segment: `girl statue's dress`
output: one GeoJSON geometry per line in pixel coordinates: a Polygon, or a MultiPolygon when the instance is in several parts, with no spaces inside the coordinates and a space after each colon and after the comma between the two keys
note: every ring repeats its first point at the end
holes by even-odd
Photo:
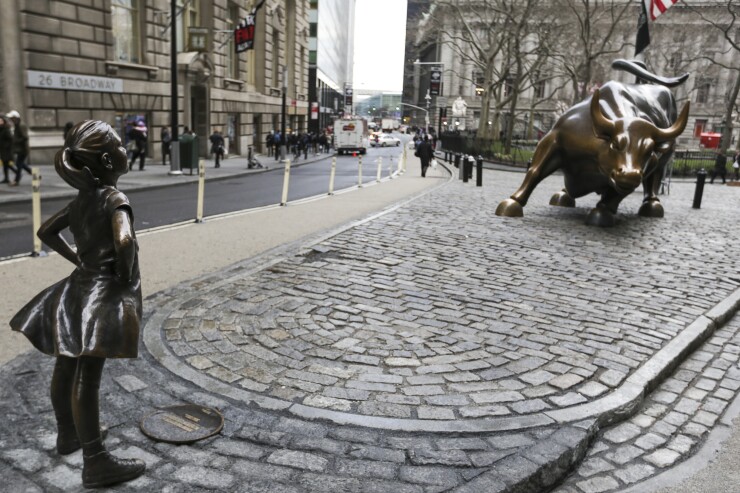
{"type": "Polygon", "coordinates": [[[122,208],[126,209],[133,219],[133,213],[126,196],[113,187],[105,186],[89,192],[81,192],[67,207],[70,225],[81,263],[69,277],[49,287],[37,295],[14,316],[10,323],[12,329],[23,333],[37,349],[48,355],[73,357],[88,356],[103,358],[137,358],[142,305],[141,286],[137,255],[135,259],[130,283],[118,281],[114,272],[115,252],[110,224],[114,212],[122,208]]]}

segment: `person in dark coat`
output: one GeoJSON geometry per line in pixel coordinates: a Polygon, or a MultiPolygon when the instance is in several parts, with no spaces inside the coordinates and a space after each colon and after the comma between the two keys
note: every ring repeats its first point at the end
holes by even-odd
{"type": "Polygon", "coordinates": [[[143,120],[139,120],[134,128],[129,133],[129,138],[134,139],[135,147],[134,151],[132,154],[129,169],[131,170],[136,159],[139,158],[139,170],[142,171],[145,169],[145,163],[148,135],[148,130],[143,120]]]}
{"type": "Polygon", "coordinates": [[[10,121],[3,116],[0,115],[0,160],[2,162],[4,178],[0,183],[10,183],[9,176],[9,172],[16,173],[16,168],[11,164],[13,161],[13,134],[10,121]]]}
{"type": "Polygon", "coordinates": [[[172,139],[170,131],[167,127],[163,127],[161,131],[162,159],[162,165],[166,165],[166,159],[169,155],[170,161],[170,165],[172,164],[171,145],[172,139]]]}
{"type": "Polygon", "coordinates": [[[142,298],[133,213],[127,197],[116,188],[119,177],[128,171],[126,151],[115,131],[106,123],[99,121],[85,121],[70,129],[63,149],[55,157],[55,169],[62,179],[79,191],[71,202],[45,222],[38,231],[38,236],[49,246],[74,265],[76,269],[66,278],[40,292],[10,320],[12,330],[23,333],[38,350],[56,358],[51,381],[51,401],[57,424],[56,448],[59,455],[68,455],[82,448],[82,481],[85,488],[95,488],[130,480],[144,474],[145,462],[135,459],[121,459],[109,454],[104,445],[99,420],[99,391],[104,363],[107,358],[137,358],[142,310],[142,298]],[[70,228],[77,250],[73,250],[60,233],[70,228]]]}
{"type": "Polygon", "coordinates": [[[14,157],[14,162],[16,169],[15,181],[10,184],[14,186],[19,185],[24,170],[31,174],[33,173],[27,162],[30,152],[28,133],[26,125],[21,122],[20,114],[14,110],[6,115],[13,123],[13,140],[12,153],[14,157]]]}
{"type": "Polygon", "coordinates": [[[220,161],[224,158],[225,148],[225,141],[219,129],[215,129],[209,139],[211,143],[211,147],[210,151],[215,157],[215,167],[218,168],[220,167],[220,161]]]}
{"type": "Polygon", "coordinates": [[[714,183],[715,178],[719,175],[722,179],[722,183],[725,184],[726,182],[726,164],[727,158],[721,151],[717,151],[717,156],[715,160],[715,165],[712,174],[711,178],[710,183],[714,183]]]}
{"type": "Polygon", "coordinates": [[[418,146],[415,153],[415,156],[420,158],[421,164],[421,173],[422,177],[425,177],[428,168],[434,156],[434,152],[430,143],[428,135],[424,135],[423,140],[418,146]]]}

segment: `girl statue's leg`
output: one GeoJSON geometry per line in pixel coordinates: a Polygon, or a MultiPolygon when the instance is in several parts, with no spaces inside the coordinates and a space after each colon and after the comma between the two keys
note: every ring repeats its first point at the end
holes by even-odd
{"type": "Polygon", "coordinates": [[[103,446],[99,421],[99,390],[101,377],[105,359],[90,357],[79,357],[72,395],[72,408],[77,431],[83,450],[83,485],[89,488],[105,486],[130,480],[140,476],[145,470],[145,465],[142,461],[134,459],[119,459],[109,454],[103,446]]]}
{"type": "Polygon", "coordinates": [[[56,419],[58,432],[57,439],[57,450],[60,455],[66,455],[72,453],[80,448],[80,443],[77,434],[72,409],[72,391],[75,379],[77,364],[77,359],[59,356],[56,360],[51,382],[51,400],[56,419]]]}

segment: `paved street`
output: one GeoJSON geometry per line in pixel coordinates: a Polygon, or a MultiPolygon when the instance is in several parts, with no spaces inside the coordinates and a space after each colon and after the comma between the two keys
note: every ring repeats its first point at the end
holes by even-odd
{"type": "MultiPolygon", "coordinates": [[[[117,491],[359,491],[364,492],[545,491],[563,480],[555,491],[587,493],[623,490],[679,465],[701,446],[740,390],[740,321],[731,318],[740,302],[740,279],[731,259],[721,253],[740,239],[733,225],[740,199],[737,188],[707,184],[702,210],[690,209],[694,184],[677,181],[664,201],[665,219],[637,218],[641,197],[635,193],[622,203],[616,228],[602,229],[584,226],[585,216],[597,197],[581,199],[574,210],[548,207],[549,196],[563,186],[559,177],[548,178],[530,199],[523,219],[497,218],[493,213],[499,201],[514,192],[523,174],[487,170],[483,189],[455,181],[377,216],[320,238],[269,252],[147,297],[142,355],[137,361],[110,361],[103,385],[103,419],[111,429],[108,445],[121,455],[141,457],[150,465],[147,475],[117,491]],[[138,432],[137,420],[155,408],[186,401],[219,407],[228,419],[222,435],[188,447],[155,444],[138,432]]],[[[1,407],[8,419],[0,425],[0,469],[16,490],[79,490],[80,454],[59,458],[53,451],[53,416],[46,395],[51,365],[48,358],[28,353],[2,368],[1,407]]]]}

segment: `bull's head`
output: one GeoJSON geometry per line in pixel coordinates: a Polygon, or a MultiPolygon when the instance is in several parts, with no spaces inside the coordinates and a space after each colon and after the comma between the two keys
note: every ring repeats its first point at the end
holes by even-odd
{"type": "Polygon", "coordinates": [[[590,105],[591,118],[596,136],[605,141],[603,145],[599,146],[598,161],[602,173],[609,178],[613,187],[622,194],[631,193],[641,182],[644,174],[650,174],[657,164],[658,155],[672,149],[675,138],[683,132],[688,121],[689,103],[685,104],[679,116],[672,126],[663,130],[652,123],[642,118],[619,118],[611,121],[602,113],[599,102],[599,91],[595,90],[590,105]]]}

